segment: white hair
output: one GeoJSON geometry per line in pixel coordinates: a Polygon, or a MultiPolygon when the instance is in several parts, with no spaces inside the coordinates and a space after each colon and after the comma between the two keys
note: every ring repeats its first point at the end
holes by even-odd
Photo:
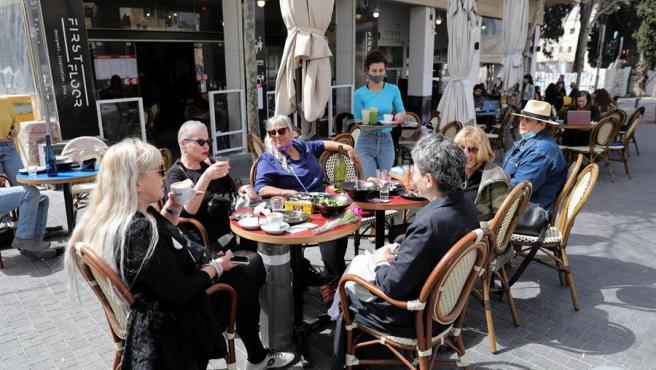
{"type": "MultiPolygon", "coordinates": [[[[282,153],[273,145],[271,137],[267,134],[264,142],[267,151],[271,153],[274,157],[282,166],[287,172],[291,173],[287,163],[287,157],[282,153]]],[[[292,124],[290,120],[287,116],[283,115],[275,115],[275,116],[267,120],[266,129],[269,130],[275,125],[277,124],[283,127],[287,127],[291,135],[293,136],[293,129],[292,124]]]]}
{"type": "MultiPolygon", "coordinates": [[[[97,176],[96,187],[91,194],[88,208],[76,226],[66,248],[64,264],[71,292],[76,286],[76,268],[71,251],[79,242],[84,242],[116,272],[120,275],[129,287],[132,282],[127,282],[124,275],[127,256],[126,248],[128,231],[133,218],[138,211],[137,181],[139,176],[157,166],[161,163],[161,155],[156,147],[136,139],[127,139],[110,147],[104,156],[97,176]]],[[[148,214],[144,214],[150,225],[151,237],[137,275],[147,260],[151,257],[159,237],[155,218],[148,214]]]]}
{"type": "Polygon", "coordinates": [[[202,122],[194,120],[190,120],[183,123],[179,129],[177,139],[179,144],[183,139],[190,139],[192,134],[194,130],[200,130],[207,131],[207,126],[202,122]]]}

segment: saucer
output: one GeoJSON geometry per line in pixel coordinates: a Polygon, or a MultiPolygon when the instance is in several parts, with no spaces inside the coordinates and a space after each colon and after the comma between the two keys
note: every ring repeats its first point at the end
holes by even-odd
{"type": "Polygon", "coordinates": [[[269,234],[275,235],[279,235],[284,233],[289,227],[289,226],[290,225],[285,222],[281,222],[280,227],[278,228],[273,228],[267,224],[263,224],[261,225],[261,229],[269,234]]]}
{"type": "Polygon", "coordinates": [[[249,230],[256,230],[260,228],[259,218],[255,217],[247,217],[239,220],[238,223],[242,228],[249,230]]]}

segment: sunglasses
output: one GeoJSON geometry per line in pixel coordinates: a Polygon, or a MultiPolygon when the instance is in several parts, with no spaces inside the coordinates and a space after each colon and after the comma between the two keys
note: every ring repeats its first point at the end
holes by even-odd
{"type": "Polygon", "coordinates": [[[160,163],[159,168],[156,170],[148,171],[144,173],[145,174],[143,175],[152,173],[157,172],[163,177],[165,177],[166,173],[166,165],[165,167],[164,163],[160,163]]]}
{"type": "Polygon", "coordinates": [[[480,150],[479,149],[478,147],[468,147],[460,146],[461,149],[467,153],[476,153],[480,150]]]}
{"type": "Polygon", "coordinates": [[[188,141],[197,143],[200,146],[204,146],[206,143],[209,147],[212,143],[212,140],[208,139],[207,140],[203,139],[183,139],[184,141],[188,141]]]}
{"type": "Polygon", "coordinates": [[[278,136],[282,136],[286,134],[288,130],[288,128],[287,127],[284,127],[280,128],[267,131],[268,135],[271,136],[275,136],[276,132],[278,136]]]}

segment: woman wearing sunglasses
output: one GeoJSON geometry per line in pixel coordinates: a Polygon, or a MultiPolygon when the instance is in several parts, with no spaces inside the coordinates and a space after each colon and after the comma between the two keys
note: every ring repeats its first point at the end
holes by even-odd
{"type": "MultiPolygon", "coordinates": [[[[267,135],[264,142],[268,151],[260,157],[257,167],[254,188],[257,193],[263,197],[286,196],[301,192],[324,192],[323,172],[317,158],[325,151],[337,151],[340,145],[348,156],[356,163],[360,163],[359,156],[352,146],[331,141],[304,141],[293,138],[292,124],[288,117],[283,115],[277,115],[267,121],[267,135]]],[[[322,257],[326,268],[328,284],[321,289],[324,301],[331,302],[334,291],[334,285],[345,269],[344,257],[347,245],[347,239],[344,238],[319,244],[322,257]]]]}
{"type": "MultiPolygon", "coordinates": [[[[221,333],[228,321],[228,301],[224,295],[206,295],[205,290],[217,281],[231,285],[237,292],[237,332],[244,344],[248,357],[245,369],[256,370],[286,366],[295,358],[291,353],[273,352],[264,348],[259,337],[259,304],[258,291],[264,282],[265,272],[261,259],[256,253],[243,251],[239,253],[249,258],[248,266],[233,266],[231,251],[203,266],[187,247],[186,241],[174,226],[178,221],[181,208],[175,201],[173,193],[168,193],[168,200],[160,212],[150,205],[164,197],[160,152],[153,146],[135,139],[127,139],[109,148],[104,157],[97,176],[97,186],[91,196],[88,209],[78,223],[68,244],[64,263],[71,287],[75,292],[76,274],[75,259],[70,251],[83,241],[118,274],[129,289],[138,299],[129,309],[125,350],[121,368],[174,369],[206,369],[209,359],[221,358],[226,352],[226,343],[221,333]]],[[[122,301],[115,297],[119,306],[122,301]]]]}
{"type": "MultiPolygon", "coordinates": [[[[236,248],[234,243],[223,245],[218,241],[221,237],[230,233],[228,218],[231,210],[230,205],[231,196],[237,188],[233,179],[229,176],[230,166],[229,161],[218,161],[213,163],[208,156],[210,152],[212,142],[209,138],[208,130],[204,123],[197,121],[188,121],[183,123],[178,132],[178,143],[180,148],[181,156],[171,167],[166,174],[166,186],[167,192],[173,183],[190,179],[195,185],[196,196],[183,208],[182,217],[191,217],[201,222],[207,231],[213,250],[225,249],[227,247],[236,248]]],[[[237,190],[239,194],[247,194],[255,198],[251,185],[244,185],[237,190]]],[[[254,243],[246,243],[242,240],[241,249],[255,249],[254,243]]],[[[199,236],[192,231],[184,229],[185,233],[201,241],[199,236]]]]}
{"type": "Polygon", "coordinates": [[[511,185],[509,176],[503,169],[494,163],[495,156],[485,132],[477,127],[466,127],[459,131],[454,140],[465,152],[468,161],[465,168],[466,182],[464,194],[475,204],[480,221],[488,221],[492,219],[510,191],[511,185]]]}

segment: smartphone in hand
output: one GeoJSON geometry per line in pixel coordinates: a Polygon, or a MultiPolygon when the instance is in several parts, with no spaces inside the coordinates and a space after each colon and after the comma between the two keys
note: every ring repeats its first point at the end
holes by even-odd
{"type": "Polygon", "coordinates": [[[245,256],[233,256],[230,261],[232,264],[237,265],[248,265],[249,263],[249,261],[247,257],[245,256]]]}

